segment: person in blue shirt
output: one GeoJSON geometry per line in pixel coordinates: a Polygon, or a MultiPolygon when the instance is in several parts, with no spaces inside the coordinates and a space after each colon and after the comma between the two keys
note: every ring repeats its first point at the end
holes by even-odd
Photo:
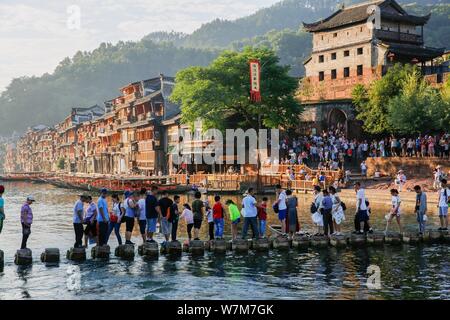
{"type": "Polygon", "coordinates": [[[334,233],[333,221],[332,216],[332,209],[333,205],[332,200],[327,189],[324,189],[322,192],[323,196],[321,214],[322,212],[323,220],[324,235],[328,236],[334,233]]]}
{"type": "Polygon", "coordinates": [[[2,185],[0,185],[0,234],[1,234],[3,227],[3,222],[5,218],[4,207],[4,203],[3,194],[5,190],[4,186],[2,185]]]}
{"type": "Polygon", "coordinates": [[[107,244],[108,239],[109,219],[109,215],[107,199],[108,191],[107,189],[103,188],[100,196],[97,203],[98,210],[97,215],[97,221],[99,228],[99,234],[98,238],[99,242],[98,245],[103,246],[107,244]]]}

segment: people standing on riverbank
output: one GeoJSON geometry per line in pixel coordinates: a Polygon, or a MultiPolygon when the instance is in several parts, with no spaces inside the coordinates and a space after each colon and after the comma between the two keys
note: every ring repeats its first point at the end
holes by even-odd
{"type": "Polygon", "coordinates": [[[332,206],[333,204],[332,212],[333,226],[335,231],[334,235],[342,235],[341,230],[341,225],[344,220],[345,222],[345,215],[344,208],[345,206],[337,194],[337,191],[335,187],[331,186],[327,189],[329,189],[330,196],[332,200],[332,206]]]}
{"type": "Polygon", "coordinates": [[[145,205],[147,222],[147,242],[155,242],[153,238],[155,231],[156,233],[156,228],[158,219],[161,214],[161,209],[159,206],[157,196],[158,190],[158,186],[152,186],[150,193],[146,197],[145,205]]]}
{"type": "Polygon", "coordinates": [[[250,225],[253,233],[253,237],[257,239],[259,238],[259,233],[257,223],[257,207],[256,209],[257,204],[256,200],[253,195],[254,193],[254,188],[249,188],[246,196],[242,202],[244,218],[244,224],[242,234],[242,239],[246,239],[248,231],[250,225]]]}
{"type": "Polygon", "coordinates": [[[198,191],[196,191],[194,195],[195,199],[192,204],[192,208],[194,221],[194,240],[200,240],[199,238],[199,234],[203,219],[205,210],[204,202],[201,199],[202,194],[198,191]]]}
{"type": "Polygon", "coordinates": [[[274,205],[277,206],[278,210],[278,217],[281,224],[281,230],[284,235],[286,232],[286,217],[287,213],[286,196],[286,192],[282,189],[281,185],[277,185],[276,187],[276,191],[277,199],[274,205]]]}
{"type": "Polygon", "coordinates": [[[74,248],[81,248],[83,245],[82,240],[83,242],[84,227],[83,229],[84,211],[84,202],[85,204],[87,198],[86,195],[80,195],[80,199],[76,201],[73,211],[73,224],[75,236],[75,241],[74,248]]]}
{"type": "Polygon", "coordinates": [[[299,226],[297,209],[298,205],[298,198],[293,195],[292,190],[286,190],[286,194],[287,198],[286,197],[287,209],[287,226],[289,234],[290,239],[291,238],[293,237],[295,233],[299,231],[299,226]]]}
{"type": "Polygon", "coordinates": [[[169,221],[173,204],[173,202],[169,197],[169,195],[167,191],[163,191],[161,199],[158,202],[158,206],[160,207],[161,213],[161,219],[160,223],[161,227],[161,232],[164,236],[165,240],[163,243],[165,246],[170,239],[170,238],[172,231],[172,225],[170,221],[169,221]]]}
{"type": "Polygon", "coordinates": [[[169,220],[169,221],[172,225],[171,236],[171,240],[173,241],[177,241],[177,237],[178,223],[180,218],[179,207],[178,208],[180,201],[180,196],[176,195],[175,194],[173,201],[173,203],[171,211],[171,216],[169,220]]]}
{"type": "Polygon", "coordinates": [[[399,227],[399,232],[402,233],[401,216],[401,210],[400,208],[401,204],[401,200],[399,196],[399,191],[396,189],[391,189],[390,191],[392,198],[391,202],[392,206],[387,218],[387,222],[385,231],[386,235],[388,232],[389,226],[395,216],[398,225],[399,227]]]}
{"type": "Polygon", "coordinates": [[[0,235],[1,233],[3,228],[3,224],[5,219],[4,204],[4,202],[3,195],[5,191],[5,187],[2,185],[0,185],[0,235]]]}
{"type": "Polygon", "coordinates": [[[266,237],[267,217],[267,205],[268,199],[267,197],[263,197],[262,201],[258,207],[258,212],[259,230],[259,234],[260,238],[264,238],[266,237]]]}
{"type": "Polygon", "coordinates": [[[215,203],[212,209],[215,229],[215,235],[216,239],[223,239],[224,229],[224,217],[225,209],[222,203],[221,202],[221,197],[219,196],[215,196],[215,203]]]}
{"type": "Polygon", "coordinates": [[[414,188],[414,189],[416,193],[416,199],[415,212],[417,216],[417,221],[419,225],[419,235],[423,235],[425,231],[425,227],[427,208],[427,198],[426,193],[422,191],[421,187],[417,184],[414,188]]]}
{"type": "Polygon", "coordinates": [[[22,207],[21,210],[21,214],[22,234],[22,238],[21,249],[26,249],[27,247],[27,242],[29,237],[31,233],[31,226],[33,222],[33,213],[31,207],[31,206],[35,201],[34,197],[30,195],[30,196],[27,197],[26,201],[22,207]]]}
{"type": "Polygon", "coordinates": [[[98,210],[97,217],[99,237],[98,238],[98,245],[103,246],[107,244],[108,237],[109,223],[109,213],[107,200],[108,190],[105,188],[103,188],[97,204],[98,210]]]}
{"type": "Polygon", "coordinates": [[[365,232],[374,233],[369,223],[369,216],[367,202],[365,195],[365,190],[361,186],[360,182],[355,182],[354,189],[356,193],[356,199],[355,222],[355,229],[354,233],[360,234],[364,234],[365,232]]]}
{"type": "Polygon", "coordinates": [[[147,223],[146,212],[146,207],[145,209],[147,191],[144,187],[140,190],[138,203],[139,209],[139,216],[138,214],[139,220],[139,225],[140,233],[142,238],[143,244],[146,242],[146,227],[147,223]]]}
{"type": "Polygon", "coordinates": [[[184,209],[180,217],[180,218],[184,218],[186,223],[188,238],[190,242],[192,239],[192,232],[191,232],[194,226],[194,222],[193,213],[191,208],[189,204],[187,204],[187,203],[183,205],[184,209]]]}
{"type": "Polygon", "coordinates": [[[333,221],[332,216],[332,211],[333,205],[332,200],[329,193],[327,189],[324,189],[322,192],[323,197],[322,201],[322,205],[321,212],[323,219],[323,229],[324,235],[329,237],[330,235],[334,233],[333,221]]]}
{"type": "Polygon", "coordinates": [[[323,208],[323,202],[322,204],[323,197],[321,188],[319,186],[315,186],[314,189],[314,197],[313,201],[311,205],[311,216],[313,223],[318,227],[317,231],[316,236],[322,235],[323,225],[323,217],[321,213],[321,209],[323,208]]]}
{"type": "Polygon", "coordinates": [[[87,248],[89,244],[93,244],[98,243],[97,234],[97,206],[93,201],[92,197],[87,195],[86,202],[88,205],[83,223],[87,225],[84,231],[85,236],[84,241],[84,247],[86,247],[87,248]]]}
{"type": "Polygon", "coordinates": [[[233,200],[230,199],[226,201],[226,206],[227,204],[230,216],[231,226],[232,240],[236,239],[238,235],[238,226],[240,222],[241,213],[240,212],[237,206],[233,201],[233,200]]]}
{"type": "Polygon", "coordinates": [[[139,213],[139,203],[138,205],[139,197],[139,193],[135,191],[131,193],[130,192],[128,197],[124,200],[124,207],[126,212],[125,214],[126,232],[125,236],[126,240],[125,244],[128,244],[133,245],[135,244],[131,241],[132,233],[134,228],[135,220],[138,217],[139,213]]]}
{"type": "Polygon", "coordinates": [[[120,228],[125,211],[121,204],[121,202],[118,194],[112,194],[111,199],[112,197],[112,209],[110,213],[110,220],[108,234],[108,240],[110,236],[113,230],[114,230],[119,245],[122,245],[122,238],[120,232],[120,228]]]}
{"type": "Polygon", "coordinates": [[[439,192],[439,199],[438,203],[439,215],[440,223],[441,227],[437,230],[443,231],[447,231],[448,229],[448,212],[450,196],[450,191],[447,185],[447,180],[442,178],[441,183],[441,189],[439,192]]]}

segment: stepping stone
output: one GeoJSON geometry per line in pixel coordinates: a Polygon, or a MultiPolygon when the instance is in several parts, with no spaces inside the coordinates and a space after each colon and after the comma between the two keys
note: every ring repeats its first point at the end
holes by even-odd
{"type": "Polygon", "coordinates": [[[311,241],[311,246],[313,247],[320,248],[324,248],[328,247],[329,243],[329,238],[326,236],[312,236],[311,241]]]}
{"type": "Polygon", "coordinates": [[[227,251],[232,251],[233,249],[233,245],[232,247],[233,241],[234,240],[229,240],[231,241],[227,241],[226,245],[227,247],[227,251]]]}
{"type": "Polygon", "coordinates": [[[215,240],[208,240],[210,241],[205,241],[204,243],[204,247],[206,251],[211,251],[211,242],[215,240]]]}
{"type": "Polygon", "coordinates": [[[256,239],[248,239],[247,242],[248,240],[249,250],[253,250],[253,241],[256,239]]]}
{"type": "Polygon", "coordinates": [[[384,245],[385,239],[384,233],[376,232],[372,233],[368,233],[367,236],[367,243],[374,246],[379,246],[384,245]]]}
{"type": "Polygon", "coordinates": [[[429,237],[429,241],[432,243],[440,243],[443,239],[443,232],[438,230],[432,230],[428,232],[429,237]]]}
{"type": "Polygon", "coordinates": [[[73,261],[78,262],[82,262],[86,260],[86,252],[85,248],[72,248],[67,251],[67,259],[73,261]]]}
{"type": "Polygon", "coordinates": [[[32,263],[32,252],[31,250],[27,248],[27,249],[18,249],[15,255],[15,261],[14,259],[15,264],[20,266],[31,265],[32,263]]]}
{"type": "Polygon", "coordinates": [[[200,240],[192,240],[189,244],[189,253],[193,255],[199,256],[204,254],[205,249],[204,242],[200,240]]]}
{"type": "Polygon", "coordinates": [[[400,245],[402,242],[402,235],[399,233],[391,232],[387,232],[389,233],[385,234],[385,243],[392,245],[400,245]]]}
{"type": "Polygon", "coordinates": [[[96,246],[91,249],[91,255],[92,259],[109,259],[111,251],[109,245],[104,245],[106,246],[96,246]]]}
{"type": "Polygon", "coordinates": [[[171,255],[181,255],[182,253],[182,246],[181,242],[177,241],[172,241],[168,243],[167,248],[167,253],[171,255]]]}
{"type": "Polygon", "coordinates": [[[364,246],[366,243],[366,235],[364,234],[353,234],[353,233],[350,235],[349,242],[352,246],[356,246],[356,247],[360,246],[364,246]]]}
{"type": "Polygon", "coordinates": [[[183,243],[182,251],[188,253],[189,251],[189,243],[190,242],[186,241],[183,243]]]}
{"type": "Polygon", "coordinates": [[[60,262],[60,250],[57,248],[47,248],[41,255],[41,261],[44,263],[56,263],[60,262]]]}
{"type": "Polygon", "coordinates": [[[404,232],[403,235],[402,240],[403,238],[403,243],[410,244],[417,244],[423,241],[423,237],[422,236],[415,232],[404,232]]]}
{"type": "Polygon", "coordinates": [[[293,238],[292,245],[294,248],[301,249],[301,250],[309,248],[309,247],[311,243],[311,239],[309,235],[301,235],[295,234],[293,238]]]}
{"type": "Polygon", "coordinates": [[[211,246],[210,247],[212,252],[213,252],[217,254],[222,254],[226,253],[227,249],[227,242],[224,240],[222,239],[218,239],[220,240],[215,240],[211,242],[211,246]]]}
{"type": "Polygon", "coordinates": [[[0,272],[3,272],[4,266],[4,253],[1,249],[0,251],[0,272]]]}
{"type": "Polygon", "coordinates": [[[330,242],[331,246],[336,247],[342,248],[347,246],[347,240],[346,236],[342,235],[332,235],[330,238],[330,242]]]}
{"type": "Polygon", "coordinates": [[[274,249],[281,250],[289,250],[290,248],[289,238],[286,236],[278,236],[273,238],[272,239],[272,245],[274,249]]]}
{"type": "Polygon", "coordinates": [[[232,245],[232,250],[236,252],[237,253],[247,253],[249,249],[249,244],[247,240],[245,239],[238,239],[240,238],[233,240],[232,245]]]}
{"type": "Polygon", "coordinates": [[[253,239],[252,242],[252,248],[256,251],[260,252],[269,251],[270,247],[270,242],[268,238],[262,238],[258,239],[253,239]]]}
{"type": "Polygon", "coordinates": [[[128,244],[124,244],[126,245],[119,245],[115,250],[115,256],[125,260],[133,260],[135,255],[135,250],[134,245],[128,244]]]}
{"type": "MultiPolygon", "coordinates": [[[[159,255],[159,247],[157,242],[147,242],[139,246],[138,247],[138,254],[145,257],[158,257],[159,255]]],[[[162,246],[161,250],[165,250],[162,245],[161,248],[162,246]]]]}

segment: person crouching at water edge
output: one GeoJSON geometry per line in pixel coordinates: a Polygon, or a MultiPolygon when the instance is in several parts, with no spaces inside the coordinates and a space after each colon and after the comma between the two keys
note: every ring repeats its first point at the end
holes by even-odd
{"type": "Polygon", "coordinates": [[[84,231],[83,225],[84,217],[84,205],[87,201],[88,196],[86,195],[80,195],[79,199],[75,204],[73,211],[73,223],[75,235],[75,241],[74,248],[79,248],[83,247],[83,242],[82,244],[84,231]]]}
{"type": "Polygon", "coordinates": [[[335,231],[334,235],[342,235],[341,230],[341,225],[344,220],[345,222],[345,204],[342,202],[337,194],[337,191],[335,187],[331,186],[328,189],[331,197],[333,206],[332,211],[333,226],[335,231]]]}
{"type": "Polygon", "coordinates": [[[230,199],[225,202],[228,207],[229,212],[230,216],[231,226],[232,240],[236,239],[238,235],[238,226],[241,220],[241,218],[240,220],[241,214],[237,206],[233,201],[233,200],[230,199]]]}
{"type": "Polygon", "coordinates": [[[324,224],[323,221],[323,217],[321,213],[321,209],[323,208],[323,196],[321,192],[321,188],[319,186],[315,186],[314,189],[314,199],[311,205],[311,212],[312,216],[311,216],[313,223],[317,226],[318,230],[316,234],[314,235],[318,236],[322,235],[323,228],[324,224]]]}
{"type": "Polygon", "coordinates": [[[109,213],[107,200],[108,190],[103,188],[100,196],[97,203],[98,210],[97,214],[98,230],[99,230],[98,243],[99,246],[103,246],[107,245],[108,238],[109,222],[109,213]]]}
{"type": "Polygon", "coordinates": [[[4,202],[3,195],[5,191],[5,189],[3,185],[0,185],[0,235],[1,233],[3,228],[3,224],[5,219],[4,206],[4,202]]]}
{"type": "Polygon", "coordinates": [[[369,210],[368,203],[365,196],[365,191],[361,186],[360,182],[356,182],[354,186],[355,191],[356,195],[356,199],[355,222],[355,229],[354,234],[364,234],[365,232],[374,233],[369,223],[369,210]]]}
{"type": "Polygon", "coordinates": [[[125,235],[126,240],[125,244],[129,244],[134,245],[134,244],[135,243],[131,242],[132,233],[134,228],[135,220],[139,215],[139,207],[138,203],[139,199],[139,193],[135,191],[136,192],[129,193],[128,196],[124,201],[124,206],[126,213],[125,212],[126,232],[126,237],[125,235]]]}
{"type": "Polygon", "coordinates": [[[257,202],[253,195],[254,191],[253,187],[249,189],[246,196],[242,202],[243,209],[244,223],[242,234],[242,239],[246,239],[248,231],[249,226],[251,226],[253,237],[257,239],[259,238],[259,233],[257,223],[257,202]]]}
{"type": "Polygon", "coordinates": [[[400,233],[402,233],[401,216],[401,211],[400,207],[401,205],[401,201],[399,195],[399,191],[396,189],[391,189],[390,191],[392,198],[391,202],[392,204],[390,212],[386,215],[387,222],[386,227],[385,234],[387,234],[389,226],[393,219],[396,218],[400,233]]]}
{"type": "Polygon", "coordinates": [[[112,194],[111,198],[112,198],[113,205],[112,203],[112,209],[110,213],[110,221],[108,233],[108,240],[110,236],[113,230],[114,230],[117,240],[119,245],[122,245],[122,238],[120,232],[120,227],[122,223],[124,220],[125,210],[122,205],[118,194],[112,194]]]}
{"type": "Polygon", "coordinates": [[[95,244],[98,242],[97,239],[97,211],[98,213],[97,207],[93,200],[91,196],[86,196],[85,200],[88,205],[83,223],[84,224],[86,225],[84,232],[85,236],[84,242],[84,246],[87,248],[89,243],[90,244],[95,244]]]}
{"type": "Polygon", "coordinates": [[[204,215],[205,208],[204,203],[201,199],[201,194],[199,191],[195,192],[195,199],[192,204],[192,208],[194,221],[194,240],[200,240],[199,237],[199,233],[202,223],[204,215]]]}
{"type": "Polygon", "coordinates": [[[219,196],[215,196],[215,204],[214,204],[212,209],[214,222],[215,230],[215,238],[218,239],[223,239],[224,229],[224,222],[225,210],[224,206],[221,202],[221,197],[219,196]]]}
{"type": "Polygon", "coordinates": [[[417,221],[419,225],[419,235],[423,235],[425,231],[425,223],[427,219],[426,212],[427,214],[427,198],[426,193],[422,191],[421,187],[417,185],[414,189],[416,193],[416,201],[415,212],[417,216],[417,221]]]}
{"type": "Polygon", "coordinates": [[[278,217],[281,224],[281,230],[284,235],[286,232],[286,223],[287,207],[286,200],[287,196],[285,191],[282,189],[281,185],[277,185],[276,187],[276,191],[277,199],[273,206],[274,207],[274,211],[278,213],[278,217]]]}
{"type": "Polygon", "coordinates": [[[31,206],[35,201],[34,197],[30,195],[31,196],[28,196],[24,205],[22,206],[21,211],[22,236],[21,250],[22,249],[26,249],[27,247],[27,242],[29,237],[31,233],[31,226],[33,222],[33,213],[31,207],[31,206]]]}

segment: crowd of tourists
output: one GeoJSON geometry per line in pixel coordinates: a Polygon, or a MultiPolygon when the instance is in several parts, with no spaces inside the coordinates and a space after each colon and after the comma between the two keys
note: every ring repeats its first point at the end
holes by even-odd
{"type": "MultiPolygon", "coordinates": [[[[200,230],[205,223],[208,229],[209,240],[224,239],[225,217],[228,212],[233,240],[238,238],[238,225],[243,223],[241,238],[246,239],[250,228],[252,229],[252,238],[265,238],[266,234],[269,202],[266,196],[257,201],[252,187],[243,196],[241,211],[233,200],[229,199],[223,203],[220,196],[216,195],[212,204],[199,192],[195,192],[193,202],[181,205],[179,195],[171,196],[165,191],[159,192],[158,186],[152,186],[150,190],[128,191],[124,193],[122,200],[118,193],[111,193],[106,189],[102,189],[98,200],[94,201],[91,195],[82,194],[76,202],[73,211],[73,224],[75,236],[74,247],[79,248],[91,245],[106,246],[113,231],[119,244],[134,244],[131,240],[135,225],[138,227],[142,242],[155,242],[155,234],[159,231],[164,237],[163,246],[170,241],[177,241],[179,220],[184,219],[186,227],[185,233],[188,240],[200,240],[200,230]],[[123,242],[121,231],[121,224],[125,224],[125,241],[123,242]]],[[[318,227],[315,235],[322,236],[342,235],[342,224],[346,219],[347,206],[340,198],[334,185],[323,189],[319,186],[315,186],[313,199],[310,210],[312,222],[318,227]]],[[[281,224],[281,231],[271,230],[290,237],[296,234],[304,234],[299,222],[298,213],[299,201],[291,190],[283,190],[281,186],[276,185],[276,201],[271,205],[281,224]]],[[[354,186],[356,201],[354,220],[354,233],[359,234],[374,233],[370,223],[371,207],[360,182],[356,182],[354,186]]],[[[448,231],[448,211],[450,203],[450,191],[446,179],[442,179],[438,197],[438,211],[440,222],[440,231],[448,231]]],[[[21,208],[20,219],[22,227],[22,240],[21,249],[26,249],[33,222],[32,204],[36,201],[30,194],[21,208]]],[[[424,233],[428,210],[426,194],[420,186],[415,186],[416,199],[415,210],[420,235],[424,233]]],[[[386,217],[387,222],[385,232],[388,232],[391,222],[396,219],[401,234],[403,230],[401,219],[402,212],[400,194],[397,189],[391,189],[390,193],[392,197],[391,208],[386,217]]],[[[5,190],[4,186],[0,186],[0,234],[5,218],[3,194],[5,190]]]]}

